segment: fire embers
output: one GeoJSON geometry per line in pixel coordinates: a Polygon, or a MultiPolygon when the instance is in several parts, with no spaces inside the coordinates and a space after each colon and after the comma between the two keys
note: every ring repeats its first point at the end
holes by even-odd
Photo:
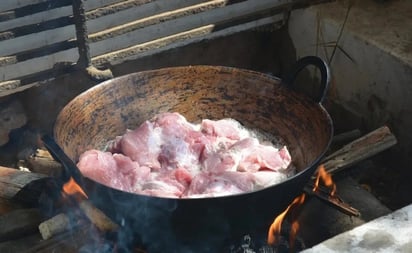
{"type": "Polygon", "coordinates": [[[313,191],[314,192],[318,191],[320,187],[319,182],[320,184],[320,180],[323,182],[324,186],[331,190],[330,191],[329,195],[332,197],[334,197],[336,193],[336,184],[333,182],[332,177],[329,173],[327,173],[323,165],[320,165],[317,171],[317,176],[314,184],[313,191]]]}
{"type": "MultiPolygon", "coordinates": [[[[296,243],[295,241],[299,228],[299,223],[297,218],[302,210],[307,194],[304,193],[299,196],[295,198],[289,206],[279,215],[275,218],[268,231],[267,242],[270,245],[279,245],[285,238],[281,236],[283,231],[282,226],[283,222],[288,221],[290,226],[290,228],[288,232],[289,236],[289,243],[288,241],[289,248],[292,252],[296,251],[295,247],[296,243]]],[[[336,193],[336,186],[332,179],[331,175],[327,173],[323,165],[320,165],[317,171],[317,176],[312,189],[314,193],[318,191],[320,187],[325,187],[326,187],[328,194],[331,198],[335,197],[336,193]]],[[[326,190],[323,188],[323,193],[326,190]]]]}

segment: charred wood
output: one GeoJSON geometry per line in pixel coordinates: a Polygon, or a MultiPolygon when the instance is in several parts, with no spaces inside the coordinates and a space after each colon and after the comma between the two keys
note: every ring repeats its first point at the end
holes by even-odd
{"type": "Polygon", "coordinates": [[[391,131],[387,126],[383,126],[351,142],[335,152],[331,154],[322,160],[322,162],[326,170],[330,173],[336,173],[343,169],[347,168],[356,163],[369,158],[393,146],[398,142],[396,138],[391,131]]]}
{"type": "MultiPolygon", "coordinates": [[[[334,174],[356,163],[369,158],[393,146],[397,143],[396,137],[391,132],[387,126],[383,126],[349,143],[325,158],[321,162],[328,173],[334,174]]],[[[360,216],[360,212],[355,208],[346,203],[337,195],[331,196],[328,191],[323,188],[317,191],[313,191],[314,186],[314,182],[312,181],[305,186],[304,190],[305,192],[318,198],[335,207],[344,213],[353,216],[360,216]]],[[[316,178],[315,174],[312,179],[316,178]]]]}

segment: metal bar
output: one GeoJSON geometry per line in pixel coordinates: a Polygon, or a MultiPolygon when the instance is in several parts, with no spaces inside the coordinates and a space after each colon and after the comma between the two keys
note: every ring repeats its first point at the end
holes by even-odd
{"type": "Polygon", "coordinates": [[[91,60],[89,44],[87,28],[86,21],[86,17],[84,5],[83,0],[73,0],[72,5],[74,20],[75,27],[76,31],[76,37],[78,48],[79,54],[79,58],[77,63],[79,67],[87,68],[87,67],[91,66],[91,60]]]}
{"type": "Polygon", "coordinates": [[[313,182],[308,184],[304,187],[304,191],[310,196],[314,196],[325,202],[333,207],[337,208],[340,211],[348,215],[359,217],[361,212],[357,209],[351,206],[345,202],[339,197],[335,194],[336,195],[331,196],[329,191],[323,187],[318,187],[317,191],[313,191],[314,183],[313,185],[313,182]]]}

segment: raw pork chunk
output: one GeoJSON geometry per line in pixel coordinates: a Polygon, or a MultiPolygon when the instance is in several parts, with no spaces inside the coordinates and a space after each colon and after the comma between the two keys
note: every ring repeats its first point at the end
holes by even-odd
{"type": "Polygon", "coordinates": [[[282,182],[294,173],[291,163],[291,156],[285,146],[279,149],[271,145],[261,143],[252,132],[245,129],[240,123],[233,119],[222,119],[217,121],[205,119],[199,124],[191,124],[181,115],[175,112],[158,114],[153,119],[146,121],[134,130],[127,130],[123,136],[118,136],[107,144],[107,151],[89,150],[82,154],[79,159],[78,166],[83,175],[103,184],[123,191],[160,197],[173,198],[199,198],[223,196],[244,193],[267,187],[282,182]]]}

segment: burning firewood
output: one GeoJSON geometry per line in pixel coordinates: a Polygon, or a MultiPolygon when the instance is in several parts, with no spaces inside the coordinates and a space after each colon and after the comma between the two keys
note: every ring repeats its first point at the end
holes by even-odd
{"type": "Polygon", "coordinates": [[[61,233],[65,231],[69,228],[70,222],[70,221],[67,215],[63,213],[61,213],[41,223],[38,227],[40,233],[43,239],[46,240],[52,237],[57,234],[61,233]]]}
{"type": "Polygon", "coordinates": [[[92,204],[92,203],[87,200],[88,197],[81,187],[75,181],[72,177],[67,183],[63,185],[63,192],[66,196],[72,200],[76,200],[78,206],[82,211],[85,216],[96,226],[99,230],[104,232],[115,231],[118,229],[118,225],[115,223],[99,209],[92,204]]]}
{"type": "MultiPolygon", "coordinates": [[[[118,225],[115,223],[100,210],[87,200],[83,200],[78,204],[79,208],[84,215],[99,231],[104,232],[112,232],[118,230],[118,225]]],[[[73,223],[73,219],[70,219],[68,215],[64,213],[61,213],[41,223],[38,227],[43,239],[48,239],[67,230],[72,227],[79,225],[82,221],[81,216],[77,217],[78,220],[77,223],[73,223]]]]}
{"type": "MultiPolygon", "coordinates": [[[[369,158],[378,153],[391,147],[398,142],[388,127],[384,126],[373,131],[362,137],[355,140],[323,159],[316,173],[312,178],[313,180],[306,185],[304,189],[305,193],[295,199],[284,212],[277,216],[268,231],[267,241],[269,245],[274,245],[281,230],[281,225],[286,215],[302,205],[306,195],[311,195],[317,197],[322,200],[335,207],[342,212],[352,216],[359,216],[360,212],[346,203],[337,196],[336,191],[336,185],[332,180],[331,175],[360,161],[369,158]],[[324,187],[319,184],[320,180],[324,183],[324,187]]],[[[292,226],[290,237],[290,245],[294,245],[293,240],[297,232],[295,225],[298,225],[296,218],[291,224],[292,226]]]]}
{"type": "Polygon", "coordinates": [[[80,208],[88,219],[101,231],[104,232],[110,232],[117,231],[119,227],[116,223],[115,223],[99,209],[96,207],[90,202],[86,200],[84,200],[78,204],[80,208]]]}
{"type": "MultiPolygon", "coordinates": [[[[87,200],[87,196],[81,187],[77,184],[73,178],[69,178],[71,179],[65,184],[64,184],[62,189],[64,198],[69,201],[68,206],[74,206],[71,208],[75,209],[77,208],[81,211],[81,215],[84,215],[99,231],[104,232],[112,232],[118,230],[118,225],[115,223],[99,209],[93,205],[90,201],[87,200]]],[[[70,224],[70,220],[68,216],[62,213],[55,216],[39,225],[39,230],[42,235],[43,239],[47,239],[66,230],[72,225],[77,225],[75,224],[70,224]]]]}

